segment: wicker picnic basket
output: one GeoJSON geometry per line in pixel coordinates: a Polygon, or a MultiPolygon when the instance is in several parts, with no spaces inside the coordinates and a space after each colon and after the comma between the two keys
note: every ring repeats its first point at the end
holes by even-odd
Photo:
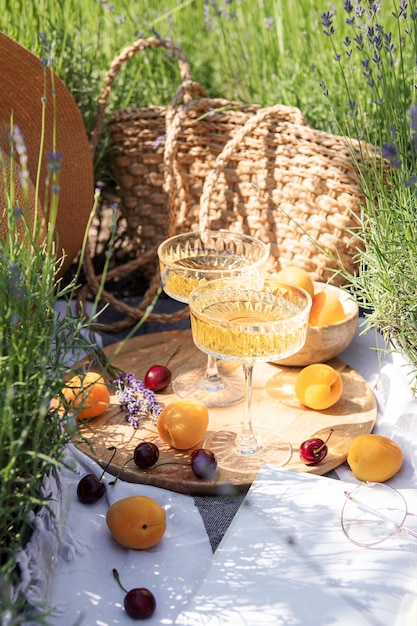
{"type": "MultiPolygon", "coordinates": [[[[128,305],[104,289],[102,298],[125,315],[125,319],[106,328],[111,331],[129,327],[140,319],[154,296],[159,282],[156,248],[161,241],[174,234],[191,230],[222,229],[250,234],[259,238],[270,246],[269,272],[275,272],[289,264],[299,265],[312,273],[314,280],[331,280],[335,285],[343,282],[335,271],[341,265],[354,272],[357,243],[352,233],[358,225],[362,195],[357,181],[351,143],[347,145],[344,138],[313,129],[298,108],[280,105],[265,108],[209,97],[201,86],[193,81],[187,60],[182,50],[171,41],[152,37],[138,40],[123,51],[112,63],[103,83],[96,126],[91,136],[91,149],[95,150],[103,127],[105,112],[116,75],[123,64],[137,53],[150,48],[163,48],[176,56],[182,81],[169,105],[117,111],[108,121],[113,172],[118,184],[121,214],[130,244],[135,251],[135,258],[109,271],[106,280],[114,280],[140,267],[149,275],[150,287],[138,307],[128,305]]],[[[87,255],[85,263],[87,282],[81,293],[81,298],[98,293],[100,277],[95,274],[91,257],[87,255]]],[[[148,319],[162,322],[175,320],[185,316],[186,312],[173,315],[152,314],[148,319]]]]}

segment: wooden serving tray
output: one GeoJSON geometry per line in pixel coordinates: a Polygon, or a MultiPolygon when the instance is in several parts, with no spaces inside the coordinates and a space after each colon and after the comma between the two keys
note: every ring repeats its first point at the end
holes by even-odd
{"type": "MultiPolygon", "coordinates": [[[[376,402],[373,393],[364,379],[354,370],[336,358],[328,363],[340,371],[344,385],[344,392],[340,401],[328,410],[317,412],[301,406],[294,394],[294,381],[301,368],[280,366],[269,363],[255,364],[253,382],[253,423],[275,430],[289,440],[293,448],[292,457],[285,467],[321,476],[345,462],[350,441],[359,435],[371,432],[376,418],[376,402]],[[316,466],[307,466],[298,459],[298,448],[303,441],[314,436],[326,437],[331,427],[335,430],[328,444],[329,451],[324,460],[316,466]]],[[[163,443],[150,419],[146,419],[140,428],[134,429],[127,423],[113,395],[111,406],[103,415],[83,425],[74,443],[77,447],[104,467],[112,455],[108,447],[116,446],[117,452],[108,471],[126,481],[152,485],[187,494],[222,494],[246,491],[255,478],[254,474],[233,473],[220,470],[214,480],[198,480],[188,465],[165,465],[159,468],[144,470],[138,468],[131,459],[136,445],[142,441],[153,441],[160,449],[159,463],[166,461],[189,462],[190,451],[177,451],[163,443]]],[[[108,357],[117,354],[112,363],[127,373],[133,373],[142,380],[148,368],[154,364],[165,364],[174,353],[169,365],[174,377],[193,368],[204,368],[208,358],[194,346],[190,330],[154,333],[129,339],[124,345],[114,344],[104,350],[108,357]]],[[[240,424],[244,404],[240,403],[229,407],[209,408],[209,433],[240,424]]],[[[157,395],[159,402],[165,405],[177,398],[170,387],[157,395]]],[[[221,361],[219,370],[238,369],[237,365],[221,361]]]]}

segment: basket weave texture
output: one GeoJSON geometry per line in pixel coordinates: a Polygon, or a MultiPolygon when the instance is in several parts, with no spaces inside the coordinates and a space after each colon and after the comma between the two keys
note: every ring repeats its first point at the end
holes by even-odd
{"type": "MultiPolygon", "coordinates": [[[[298,108],[279,105],[266,108],[218,99],[209,98],[202,87],[193,81],[184,53],[173,42],[151,38],[137,41],[115,60],[105,81],[98,124],[92,136],[92,149],[96,145],[112,84],[121,65],[138,51],[152,46],[169,49],[178,59],[182,82],[170,105],[118,111],[109,120],[112,166],[119,188],[121,214],[126,224],[126,234],[138,258],[112,271],[110,279],[141,266],[153,279],[144,303],[137,309],[118,302],[104,291],[103,297],[126,314],[125,326],[131,325],[140,318],[159,281],[155,251],[158,244],[171,235],[192,230],[225,229],[258,237],[270,246],[269,272],[273,273],[290,264],[295,264],[312,273],[313,279],[341,284],[342,280],[335,272],[340,263],[350,271],[354,271],[358,244],[352,233],[358,225],[362,196],[355,171],[352,147],[341,137],[313,129],[298,108]],[[332,260],[329,251],[338,261],[332,260]]],[[[99,278],[92,275],[92,264],[87,262],[87,274],[90,292],[95,292],[99,278]]],[[[150,318],[172,322],[172,316],[156,316],[150,318]]]]}

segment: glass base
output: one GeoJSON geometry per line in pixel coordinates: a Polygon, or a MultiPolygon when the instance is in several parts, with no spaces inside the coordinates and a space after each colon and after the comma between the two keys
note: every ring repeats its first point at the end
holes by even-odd
{"type": "Polygon", "coordinates": [[[208,407],[216,407],[233,405],[242,401],[244,396],[244,380],[241,372],[229,372],[221,376],[220,380],[216,381],[209,381],[205,379],[205,370],[192,370],[177,377],[173,382],[173,390],[180,398],[189,398],[201,401],[208,407]]]}
{"type": "Polygon", "coordinates": [[[221,431],[211,434],[204,442],[203,447],[212,451],[216,457],[219,468],[235,473],[245,473],[252,474],[257,473],[265,463],[281,466],[285,465],[290,459],[292,455],[292,448],[289,442],[274,432],[263,428],[256,428],[255,433],[257,441],[257,447],[254,452],[250,452],[242,446],[236,445],[238,433],[231,431],[221,431]]]}

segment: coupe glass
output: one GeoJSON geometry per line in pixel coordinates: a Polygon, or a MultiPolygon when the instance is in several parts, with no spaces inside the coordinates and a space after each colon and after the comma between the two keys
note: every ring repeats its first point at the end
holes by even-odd
{"type": "MultiPolygon", "coordinates": [[[[229,277],[243,276],[249,279],[252,276],[261,276],[264,272],[269,253],[268,247],[260,241],[250,236],[221,230],[215,231],[191,232],[174,236],[161,243],[158,249],[158,254],[164,290],[171,298],[188,304],[189,294],[194,288],[211,280],[229,277]]],[[[240,372],[230,372],[219,375],[216,356],[209,354],[206,371],[192,370],[176,378],[173,382],[173,389],[178,396],[198,399],[208,406],[224,406],[237,403],[243,399],[244,383],[240,372]]]]}
{"type": "Polygon", "coordinates": [[[289,459],[292,452],[291,445],[277,433],[258,427],[254,430],[252,424],[252,383],[253,367],[256,362],[276,361],[296,353],[304,345],[312,299],[308,293],[294,285],[275,281],[269,284],[266,280],[262,286],[251,285],[245,286],[240,279],[226,279],[208,283],[197,288],[191,293],[189,299],[193,340],[199,349],[214,357],[243,363],[245,386],[245,404],[242,426],[236,431],[220,431],[209,436],[203,445],[214,452],[220,467],[233,472],[256,473],[265,462],[283,466],[289,459]]]}

